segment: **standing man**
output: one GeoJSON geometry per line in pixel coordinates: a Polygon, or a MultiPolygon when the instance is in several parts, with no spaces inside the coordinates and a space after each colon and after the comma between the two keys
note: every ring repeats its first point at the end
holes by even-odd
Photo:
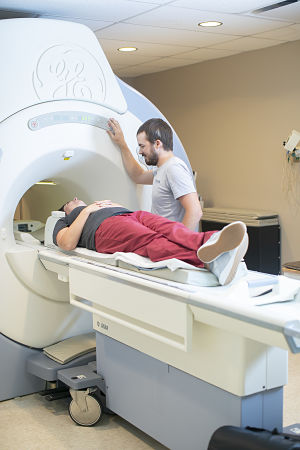
{"type": "Polygon", "coordinates": [[[139,152],[144,158],[147,165],[154,166],[153,170],[148,171],[143,169],[136,161],[127,145],[121,128],[118,122],[112,118],[108,123],[112,130],[107,132],[113,141],[118,145],[121,151],[123,163],[128,174],[135,183],[140,184],[153,184],[152,203],[152,207],[151,212],[162,216],[174,221],[182,222],[185,226],[194,231],[198,228],[199,222],[202,215],[201,206],[198,199],[192,176],[185,162],[173,155],[173,133],[171,127],[164,121],[158,118],[150,119],[140,126],[137,132],[137,140],[139,148],[139,152]]]}

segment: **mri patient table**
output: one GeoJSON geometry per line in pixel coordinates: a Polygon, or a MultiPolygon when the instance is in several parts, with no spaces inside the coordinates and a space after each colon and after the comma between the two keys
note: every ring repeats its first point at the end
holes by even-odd
{"type": "MultiPolygon", "coordinates": [[[[39,257],[46,269],[56,272],[59,278],[69,283],[70,303],[93,314],[93,326],[96,331],[97,372],[105,379],[106,406],[168,447],[174,449],[206,449],[212,433],[221,425],[228,424],[242,426],[246,425],[269,428],[282,427],[283,385],[287,383],[287,351],[300,352],[300,322],[299,281],[280,276],[277,293],[271,293],[253,299],[249,295],[247,280],[244,278],[227,286],[203,286],[188,285],[129,270],[123,263],[113,266],[98,260],[96,255],[92,259],[51,249],[39,251],[39,257]]],[[[259,278],[265,275],[249,272],[248,279],[259,278]]]]}

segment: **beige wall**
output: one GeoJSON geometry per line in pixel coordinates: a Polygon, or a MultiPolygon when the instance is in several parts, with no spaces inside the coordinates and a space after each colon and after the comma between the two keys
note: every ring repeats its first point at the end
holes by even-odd
{"type": "Polygon", "coordinates": [[[300,132],[300,40],[260,50],[140,77],[131,80],[131,84],[153,102],[169,120],[182,141],[194,170],[198,171],[197,186],[205,201],[205,206],[243,208],[272,210],[279,213],[282,233],[282,262],[300,260],[300,163],[294,164],[283,178],[283,170],[287,165],[282,143],[294,128],[300,132]],[[282,181],[286,187],[292,176],[296,176],[293,186],[298,190],[297,203],[292,198],[292,192],[286,193],[282,181]]]}

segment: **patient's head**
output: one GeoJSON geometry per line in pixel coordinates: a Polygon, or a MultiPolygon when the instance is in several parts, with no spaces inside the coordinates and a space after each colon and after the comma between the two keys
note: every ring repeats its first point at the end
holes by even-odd
{"type": "Polygon", "coordinates": [[[75,198],[71,200],[66,203],[58,210],[63,211],[66,213],[66,215],[70,214],[72,210],[79,206],[87,206],[86,203],[76,197],[73,197],[75,198]]]}

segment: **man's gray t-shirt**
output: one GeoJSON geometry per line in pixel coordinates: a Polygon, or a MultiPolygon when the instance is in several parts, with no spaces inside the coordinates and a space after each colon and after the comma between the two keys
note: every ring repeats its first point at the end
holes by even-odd
{"type": "Polygon", "coordinates": [[[159,167],[153,168],[153,176],[152,207],[151,212],[167,218],[170,220],[181,222],[183,218],[185,211],[178,199],[179,197],[196,191],[192,175],[184,161],[174,156],[159,167]]]}

